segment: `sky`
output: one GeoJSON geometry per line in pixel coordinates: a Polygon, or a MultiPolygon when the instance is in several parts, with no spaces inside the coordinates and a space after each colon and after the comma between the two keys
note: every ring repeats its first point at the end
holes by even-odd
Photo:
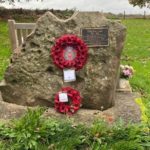
{"type": "Polygon", "coordinates": [[[9,5],[8,2],[3,4],[0,4],[0,6],[3,6],[9,8],[17,8],[36,9],[52,9],[50,8],[57,9],[62,9],[60,10],[69,9],[74,9],[82,11],[95,11],[106,12],[119,13],[123,13],[124,9],[125,10],[127,14],[143,14],[145,10],[147,14],[150,14],[150,9],[146,8],[144,8],[140,9],[138,6],[134,7],[133,6],[129,4],[128,0],[43,0],[43,2],[34,0],[30,0],[30,2],[25,2],[25,0],[19,0],[22,2],[16,2],[14,6],[13,5],[9,5]]]}

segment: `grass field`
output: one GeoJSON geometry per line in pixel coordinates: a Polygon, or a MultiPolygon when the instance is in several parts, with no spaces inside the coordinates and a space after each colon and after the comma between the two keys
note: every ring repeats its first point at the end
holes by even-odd
{"type": "Polygon", "coordinates": [[[8,30],[7,23],[2,21],[0,21],[0,80],[4,79],[3,78],[3,75],[6,68],[9,62],[9,58],[11,53],[10,48],[10,44],[8,36],[8,30]]]}
{"type": "Polygon", "coordinates": [[[150,20],[134,19],[135,20],[132,19],[128,20],[124,20],[123,22],[127,27],[127,36],[125,45],[122,58],[122,63],[131,65],[133,66],[135,70],[135,74],[133,78],[131,79],[130,80],[130,84],[131,83],[134,90],[138,91],[142,94],[143,98],[145,104],[150,107],[150,20]]]}
{"type": "MultiPolygon", "coordinates": [[[[147,106],[150,104],[150,20],[134,19],[129,19],[127,20],[122,20],[123,24],[127,26],[127,36],[123,54],[122,59],[122,63],[132,65],[136,71],[134,76],[130,81],[134,90],[139,91],[140,91],[143,96],[144,99],[147,106]]],[[[7,23],[2,21],[0,21],[0,81],[1,79],[2,81],[4,72],[8,64],[10,55],[10,46],[8,36],[8,32],[7,23]]]]}

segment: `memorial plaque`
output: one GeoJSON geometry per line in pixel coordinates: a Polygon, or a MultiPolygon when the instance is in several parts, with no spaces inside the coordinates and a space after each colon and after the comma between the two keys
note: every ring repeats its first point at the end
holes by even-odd
{"type": "Polygon", "coordinates": [[[82,38],[89,47],[96,47],[105,46],[109,46],[109,38],[108,27],[103,27],[101,28],[85,28],[81,29],[81,34],[82,38]]]}

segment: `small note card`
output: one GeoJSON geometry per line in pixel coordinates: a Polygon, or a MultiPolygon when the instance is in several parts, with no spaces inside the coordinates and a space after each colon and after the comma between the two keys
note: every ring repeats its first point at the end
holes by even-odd
{"type": "Polygon", "coordinates": [[[61,92],[63,93],[59,93],[59,101],[62,102],[68,102],[68,97],[67,93],[61,92]]]}
{"type": "Polygon", "coordinates": [[[76,76],[75,71],[74,69],[69,69],[67,70],[63,70],[64,76],[64,82],[71,82],[76,80],[76,76]]]}

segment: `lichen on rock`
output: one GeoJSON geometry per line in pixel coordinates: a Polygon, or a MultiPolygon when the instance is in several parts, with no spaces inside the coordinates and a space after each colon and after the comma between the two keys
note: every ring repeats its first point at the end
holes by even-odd
{"type": "Polygon", "coordinates": [[[37,20],[35,28],[33,32],[27,37],[26,41],[22,47],[20,55],[18,57],[12,56],[12,62],[6,71],[5,76],[5,80],[7,85],[0,87],[2,94],[3,98],[5,101],[22,105],[34,106],[37,105],[45,106],[49,106],[53,107],[54,103],[54,96],[62,87],[66,86],[70,86],[80,91],[81,95],[83,98],[83,107],[91,109],[106,109],[112,107],[114,104],[114,99],[118,75],[118,71],[120,63],[120,58],[124,43],[125,36],[126,32],[126,28],[124,26],[117,22],[106,19],[101,13],[95,12],[80,12],[76,13],[70,18],[65,20],[59,19],[56,16],[49,12],[47,12],[41,17],[37,20]],[[109,46],[97,47],[89,47],[89,56],[86,64],[82,70],[76,72],[77,79],[75,82],[67,83],[63,83],[63,71],[59,69],[54,65],[50,56],[50,48],[55,44],[55,39],[65,34],[74,34],[81,37],[80,30],[87,27],[94,28],[99,28],[105,26],[107,26],[109,30],[109,46]]]}

